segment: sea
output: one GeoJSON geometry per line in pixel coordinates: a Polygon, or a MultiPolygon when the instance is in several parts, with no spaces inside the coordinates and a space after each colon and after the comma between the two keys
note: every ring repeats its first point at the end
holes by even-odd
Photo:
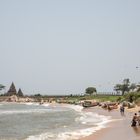
{"type": "Polygon", "coordinates": [[[102,129],[102,128],[106,127],[106,124],[112,119],[108,116],[106,116],[100,115],[95,112],[93,112],[85,111],[82,106],[77,105],[57,104],[46,104],[40,105],[37,103],[0,103],[0,140],[76,140],[86,136],[90,135],[98,130],[102,129]]]}

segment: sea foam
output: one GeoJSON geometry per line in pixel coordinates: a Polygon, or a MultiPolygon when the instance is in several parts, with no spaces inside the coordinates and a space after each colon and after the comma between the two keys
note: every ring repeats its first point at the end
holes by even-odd
{"type": "Polygon", "coordinates": [[[78,105],[64,105],[63,107],[69,108],[74,110],[80,114],[80,116],[76,118],[75,117],[75,122],[78,122],[84,125],[85,125],[84,129],[78,128],[80,129],[75,130],[71,130],[64,132],[64,131],[57,134],[55,133],[48,132],[33,136],[29,136],[26,140],[76,140],[82,137],[88,136],[100,129],[105,128],[107,123],[111,121],[111,117],[109,116],[98,115],[97,113],[91,112],[86,112],[82,111],[83,107],[78,105]]]}
{"type": "Polygon", "coordinates": [[[78,131],[73,131],[63,132],[58,134],[50,133],[45,133],[38,135],[34,136],[30,136],[25,140],[78,140],[80,138],[91,135],[92,133],[96,132],[96,131],[101,129],[104,128],[106,123],[110,121],[105,120],[107,121],[105,121],[101,123],[96,127],[92,127],[84,129],[76,130],[78,131]]]}
{"type": "Polygon", "coordinates": [[[28,110],[10,110],[4,111],[0,111],[0,115],[5,114],[9,115],[8,114],[10,115],[11,114],[21,114],[34,113],[44,113],[48,110],[44,109],[32,109],[28,110]]]}

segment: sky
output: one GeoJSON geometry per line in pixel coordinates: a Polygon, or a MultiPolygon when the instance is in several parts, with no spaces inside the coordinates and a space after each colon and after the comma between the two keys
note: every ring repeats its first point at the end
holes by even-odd
{"type": "Polygon", "coordinates": [[[140,4],[140,0],[11,0],[0,0],[0,78],[0,84],[4,84],[7,90],[13,80],[17,89],[21,88],[25,94],[35,94],[39,93],[44,94],[77,94],[84,93],[87,87],[96,87],[98,92],[112,92],[115,84],[120,83],[126,78],[129,78],[132,83],[136,83],[140,82],[140,4]]]}

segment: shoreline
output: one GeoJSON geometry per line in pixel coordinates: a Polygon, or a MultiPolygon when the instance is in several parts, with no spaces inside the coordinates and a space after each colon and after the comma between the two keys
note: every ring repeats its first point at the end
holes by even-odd
{"type": "MultiPolygon", "coordinates": [[[[140,138],[140,126],[133,128],[135,127],[131,127],[131,120],[134,114],[140,110],[140,107],[136,107],[131,109],[125,109],[125,116],[121,116],[119,109],[115,109],[111,111],[106,110],[101,108],[101,107],[98,106],[96,107],[83,108],[83,111],[88,112],[94,112],[100,115],[109,116],[111,116],[111,121],[106,123],[105,126],[105,128],[102,128],[94,132],[90,135],[85,137],[80,138],[79,140],[112,140],[113,137],[113,140],[139,140],[140,138]]],[[[67,105],[69,104],[60,104],[60,106],[67,105]]],[[[51,105],[55,105],[55,103],[51,103],[51,105]]],[[[26,102],[27,103],[34,103],[32,102],[26,102]]],[[[26,103],[24,102],[22,102],[22,103],[26,103]]],[[[46,104],[45,102],[44,105],[46,104]]]]}
{"type": "Polygon", "coordinates": [[[121,116],[121,115],[118,109],[110,111],[108,111],[98,107],[94,108],[90,108],[86,111],[93,111],[99,114],[100,115],[110,116],[112,117],[112,121],[107,123],[105,128],[103,128],[86,137],[81,138],[78,140],[112,140],[113,137],[113,140],[139,140],[140,138],[140,126],[135,127],[131,127],[131,120],[134,114],[140,110],[140,107],[136,107],[131,109],[126,109],[125,114],[125,116],[121,116]]]}

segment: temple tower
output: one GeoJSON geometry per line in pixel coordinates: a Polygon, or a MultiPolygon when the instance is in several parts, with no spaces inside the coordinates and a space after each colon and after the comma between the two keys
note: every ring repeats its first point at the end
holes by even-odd
{"type": "Polygon", "coordinates": [[[13,81],[7,93],[9,96],[13,95],[17,95],[17,92],[14,84],[13,81]]]}
{"type": "Polygon", "coordinates": [[[19,88],[17,95],[21,97],[23,97],[24,96],[22,90],[19,88]]]}

